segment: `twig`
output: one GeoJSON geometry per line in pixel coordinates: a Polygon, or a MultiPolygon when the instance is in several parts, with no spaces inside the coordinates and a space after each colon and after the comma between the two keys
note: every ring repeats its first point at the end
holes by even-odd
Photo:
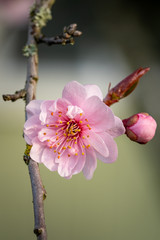
{"type": "Polygon", "coordinates": [[[15,94],[6,94],[2,95],[4,101],[12,101],[13,102],[21,98],[25,98],[26,94],[26,90],[25,89],[21,89],[21,90],[15,92],[15,94]]]}
{"type": "Polygon", "coordinates": [[[70,44],[74,44],[74,37],[78,37],[82,35],[82,32],[78,30],[77,29],[77,24],[71,24],[67,27],[64,27],[63,32],[63,34],[59,36],[53,37],[49,37],[51,38],[46,37],[43,35],[39,36],[36,40],[36,41],[39,45],[39,43],[44,43],[50,46],[50,45],[59,44],[63,45],[70,44]]]}
{"type": "Polygon", "coordinates": [[[34,214],[35,225],[34,228],[34,232],[37,236],[37,239],[40,240],[47,240],[47,234],[45,222],[44,211],[44,206],[43,202],[46,197],[46,192],[43,186],[40,175],[39,168],[38,164],[34,161],[31,159],[30,159],[28,167],[31,181],[32,191],[33,196],[34,214]]]}

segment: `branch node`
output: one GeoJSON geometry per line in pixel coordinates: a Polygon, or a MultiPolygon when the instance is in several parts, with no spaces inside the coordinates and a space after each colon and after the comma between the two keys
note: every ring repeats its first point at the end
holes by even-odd
{"type": "Polygon", "coordinates": [[[22,48],[23,54],[23,56],[28,57],[34,56],[37,52],[37,46],[34,44],[28,44],[30,45],[25,45],[23,49],[22,48]]]}
{"type": "MultiPolygon", "coordinates": [[[[46,190],[44,194],[43,192],[43,199],[44,201],[47,197],[47,195],[46,190]]],[[[44,189],[45,189],[45,188],[44,187],[44,189]]]]}
{"type": "Polygon", "coordinates": [[[36,228],[35,227],[34,232],[37,237],[40,235],[41,235],[42,231],[42,228],[36,228]]]}
{"type": "Polygon", "coordinates": [[[29,166],[30,156],[30,151],[32,147],[31,145],[26,144],[26,148],[24,154],[23,159],[27,166],[28,164],[29,166]]]}

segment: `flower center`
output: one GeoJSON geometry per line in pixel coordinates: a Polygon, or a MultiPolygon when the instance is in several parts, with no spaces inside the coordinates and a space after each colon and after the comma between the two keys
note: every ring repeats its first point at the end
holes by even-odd
{"type": "MultiPolygon", "coordinates": [[[[48,124],[45,126],[50,128],[48,129],[52,129],[56,132],[55,133],[47,139],[47,144],[49,148],[54,149],[54,153],[56,153],[59,159],[62,154],[66,153],[69,158],[72,154],[77,156],[80,149],[79,148],[80,146],[83,155],[85,154],[82,150],[86,147],[90,147],[90,145],[84,145],[83,140],[83,139],[88,138],[89,138],[89,134],[85,134],[86,130],[91,130],[91,128],[89,124],[88,125],[88,120],[83,118],[82,115],[84,114],[80,113],[79,116],[78,121],[73,118],[69,119],[68,115],[66,120],[66,116],[62,112],[58,112],[58,116],[57,114],[52,112],[51,115],[57,115],[58,119],[57,118],[56,124],[48,124]]],[[[46,132],[42,133],[47,136],[46,132]]]]}
{"type": "Polygon", "coordinates": [[[81,130],[79,126],[75,120],[71,119],[71,120],[67,122],[66,132],[68,135],[69,136],[77,136],[81,130]]]}

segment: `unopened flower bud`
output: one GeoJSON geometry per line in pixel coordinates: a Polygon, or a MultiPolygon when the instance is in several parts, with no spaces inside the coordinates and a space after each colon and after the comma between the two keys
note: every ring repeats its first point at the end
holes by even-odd
{"type": "Polygon", "coordinates": [[[126,134],[130,139],[131,140],[137,142],[141,144],[144,144],[148,142],[154,137],[157,125],[156,121],[150,116],[146,113],[139,113],[137,114],[136,114],[127,119],[124,119],[123,122],[124,125],[126,130],[126,134]]]}
{"type": "Polygon", "coordinates": [[[108,93],[104,99],[105,100],[103,100],[106,105],[110,106],[115,103],[119,101],[121,99],[129,95],[136,87],[139,81],[139,80],[144,74],[150,70],[150,68],[139,68],[116,85],[114,88],[110,89],[109,89],[108,93]]]}

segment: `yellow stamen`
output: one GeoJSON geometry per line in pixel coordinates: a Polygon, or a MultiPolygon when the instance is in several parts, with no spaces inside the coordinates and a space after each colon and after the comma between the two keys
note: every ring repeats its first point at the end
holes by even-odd
{"type": "Polygon", "coordinates": [[[85,136],[82,136],[83,139],[85,139],[85,136]]]}
{"type": "Polygon", "coordinates": [[[54,146],[50,146],[50,149],[54,148],[52,147],[54,146]]]}
{"type": "Polygon", "coordinates": [[[67,147],[63,147],[64,151],[66,148],[67,147]]]}
{"type": "Polygon", "coordinates": [[[85,148],[84,144],[82,147],[85,148]]]}
{"type": "Polygon", "coordinates": [[[60,155],[60,152],[57,153],[60,155]]]}
{"type": "Polygon", "coordinates": [[[56,150],[54,150],[54,153],[56,153],[56,150]]]}
{"type": "Polygon", "coordinates": [[[56,134],[57,135],[58,135],[57,131],[56,134]]]}
{"type": "Polygon", "coordinates": [[[84,115],[82,114],[84,113],[80,113],[80,116],[84,115]]]}
{"type": "Polygon", "coordinates": [[[58,156],[58,160],[60,157],[61,156],[58,156]]]}
{"type": "Polygon", "coordinates": [[[79,153],[75,153],[76,157],[78,154],[79,153]]]}
{"type": "Polygon", "coordinates": [[[51,113],[52,117],[54,113],[52,111],[51,113]]]}
{"type": "Polygon", "coordinates": [[[71,146],[68,146],[69,149],[71,149],[71,146]]]}
{"type": "Polygon", "coordinates": [[[62,134],[65,136],[66,136],[66,133],[62,134]]]}
{"type": "Polygon", "coordinates": [[[90,144],[85,147],[89,148],[90,146],[90,144]]]}
{"type": "Polygon", "coordinates": [[[68,157],[70,157],[70,154],[68,154],[68,157]]]}
{"type": "Polygon", "coordinates": [[[47,138],[47,142],[50,142],[49,138],[48,140],[47,138]]]}
{"type": "Polygon", "coordinates": [[[84,155],[84,152],[82,152],[82,155],[84,155]]]}
{"type": "Polygon", "coordinates": [[[87,138],[89,138],[89,135],[87,135],[87,138]]]}
{"type": "Polygon", "coordinates": [[[59,121],[60,124],[62,124],[62,121],[59,121]]]}
{"type": "Polygon", "coordinates": [[[46,135],[45,131],[43,134],[44,135],[46,135]]]}
{"type": "Polygon", "coordinates": [[[48,123],[46,126],[47,127],[49,127],[48,123]]]}
{"type": "Polygon", "coordinates": [[[60,113],[59,117],[63,116],[61,115],[60,113]]]}
{"type": "Polygon", "coordinates": [[[76,137],[72,138],[75,140],[76,140],[76,137]]]}
{"type": "Polygon", "coordinates": [[[82,124],[82,121],[79,121],[80,124],[82,124]]]}
{"type": "Polygon", "coordinates": [[[67,122],[67,126],[68,125],[71,123],[67,122]]]}
{"type": "Polygon", "coordinates": [[[60,138],[57,136],[56,140],[58,140],[60,138]]]}
{"type": "Polygon", "coordinates": [[[76,144],[77,144],[77,142],[73,142],[76,144]]]}
{"type": "Polygon", "coordinates": [[[89,129],[90,131],[91,129],[91,128],[89,124],[87,124],[87,126],[89,129]]]}
{"type": "Polygon", "coordinates": [[[86,119],[84,120],[88,122],[88,119],[86,119]]]}

